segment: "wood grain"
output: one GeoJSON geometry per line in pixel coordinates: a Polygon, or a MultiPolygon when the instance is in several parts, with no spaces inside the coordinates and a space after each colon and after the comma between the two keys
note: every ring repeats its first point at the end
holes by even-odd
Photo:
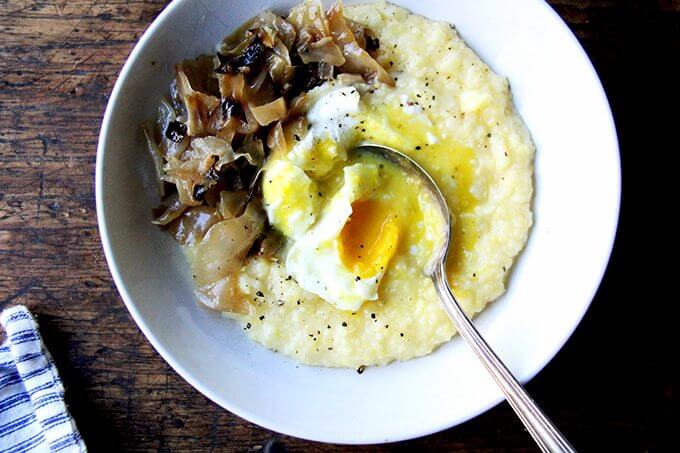
{"type": "MultiPolygon", "coordinates": [[[[116,76],[137,39],[166,3],[155,0],[0,0],[0,307],[25,303],[38,316],[45,338],[66,383],[69,405],[91,451],[259,451],[271,439],[289,451],[344,451],[347,447],[322,445],[269,432],[222,410],[183,381],[156,353],[133,322],[115,290],[102,253],[96,225],[93,178],[97,137],[103,111],[116,76]]],[[[642,229],[634,214],[645,198],[628,184],[624,188],[623,218],[612,263],[595,301],[584,322],[557,358],[527,387],[581,451],[664,451],[678,446],[671,436],[671,418],[675,415],[677,371],[664,360],[664,346],[650,347],[657,330],[640,325],[653,319],[649,310],[636,314],[636,297],[650,294],[626,285],[634,271],[625,260],[639,248],[632,240],[642,229]]],[[[659,112],[649,109],[650,88],[671,92],[679,77],[664,64],[677,59],[680,48],[680,1],[558,0],[550,2],[575,32],[593,60],[609,94],[620,134],[625,182],[634,180],[651,165],[639,157],[641,150],[667,148],[662,134],[649,133],[660,126],[659,112]]],[[[399,444],[360,448],[364,451],[535,451],[535,447],[507,405],[503,404],[468,423],[445,432],[399,444]]]]}

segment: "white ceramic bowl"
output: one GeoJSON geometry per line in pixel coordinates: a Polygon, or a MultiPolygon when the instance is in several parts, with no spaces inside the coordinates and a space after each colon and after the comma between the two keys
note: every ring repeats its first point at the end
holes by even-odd
{"type": "MultiPolygon", "coordinates": [[[[265,7],[286,11],[296,0],[174,0],[152,24],[132,52],[115,85],[102,125],[97,158],[96,193],[99,226],[104,248],[114,280],[130,312],[153,346],[182,377],[213,401],[236,414],[266,428],[302,438],[339,443],[378,443],[417,437],[459,424],[497,404],[502,399],[498,389],[458,336],[427,357],[368,370],[360,376],[353,370],[313,368],[299,365],[250,341],[236,324],[196,305],[192,292],[192,284],[184,258],[174,241],[150,223],[150,210],[158,203],[153,190],[152,170],[138,131],[141,122],[153,116],[173,74],[173,63],[211,51],[223,36],[265,7]]],[[[427,17],[454,23],[465,40],[495,71],[509,77],[517,108],[531,131],[537,148],[535,178],[535,223],[526,248],[514,269],[507,293],[476,318],[476,326],[520,380],[526,382],[542,369],[565,343],[587,310],[607,265],[617,225],[620,193],[620,166],[615,128],[603,89],[585,53],[567,27],[547,4],[538,0],[444,0],[434,1],[404,0],[395,2],[427,17]]]]}

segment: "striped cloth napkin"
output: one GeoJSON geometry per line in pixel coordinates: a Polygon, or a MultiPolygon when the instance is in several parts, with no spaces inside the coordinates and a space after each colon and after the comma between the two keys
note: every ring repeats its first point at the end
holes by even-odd
{"type": "Polygon", "coordinates": [[[0,315],[0,321],[6,334],[6,340],[0,347],[0,453],[45,452],[87,452],[86,447],[64,403],[64,388],[59,377],[54,363],[43,343],[35,320],[26,307],[16,306],[5,310],[0,315]]]}

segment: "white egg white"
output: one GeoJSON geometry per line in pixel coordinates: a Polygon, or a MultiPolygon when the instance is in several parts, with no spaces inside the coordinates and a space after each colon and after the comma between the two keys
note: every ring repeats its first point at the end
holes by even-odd
{"type": "Polygon", "coordinates": [[[299,237],[289,249],[286,260],[286,267],[301,287],[307,291],[318,295],[341,310],[357,311],[365,301],[377,299],[380,281],[384,274],[384,270],[369,278],[362,279],[344,266],[338,246],[338,238],[344,226],[352,213],[352,205],[354,201],[370,197],[381,186],[376,165],[360,163],[344,167],[344,184],[332,198],[322,212],[318,221],[307,233],[299,237]]]}
{"type": "Polygon", "coordinates": [[[302,169],[285,159],[278,159],[267,163],[264,179],[262,184],[265,209],[268,217],[269,223],[284,233],[287,237],[294,238],[301,236],[316,220],[316,210],[318,199],[318,192],[316,182],[308,177],[302,169]]]}
{"type": "Polygon", "coordinates": [[[347,147],[352,138],[352,131],[357,122],[354,116],[359,110],[360,95],[356,87],[327,82],[308,93],[308,100],[311,106],[306,114],[306,119],[310,129],[289,152],[287,157],[292,162],[304,170],[309,171],[320,177],[325,176],[338,161],[343,161],[347,159],[347,147]]]}

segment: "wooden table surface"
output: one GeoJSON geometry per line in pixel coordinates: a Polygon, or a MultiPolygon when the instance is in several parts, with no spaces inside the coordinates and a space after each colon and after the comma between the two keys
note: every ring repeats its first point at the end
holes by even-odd
{"type": "MultiPolygon", "coordinates": [[[[70,408],[91,451],[120,450],[204,451],[221,450],[257,451],[272,440],[288,451],[341,451],[347,447],[322,445],[273,433],[240,419],[212,403],[181,379],[156,353],[129,316],[113,284],[104,259],[96,225],[93,175],[98,132],[105,105],[119,70],[141,33],[166,5],[164,0],[0,0],[0,308],[24,303],[38,316],[44,337],[65,381],[70,408]]],[[[655,316],[650,304],[637,299],[652,296],[632,257],[644,240],[634,240],[641,233],[650,234],[638,216],[648,199],[638,190],[653,165],[643,155],[667,155],[678,150],[663,141],[677,129],[678,110],[666,117],[649,102],[664,104],[678,83],[677,73],[664,67],[666,61],[679,59],[680,1],[656,1],[558,0],[550,2],[580,39],[601,75],[615,114],[620,137],[625,181],[623,218],[611,264],[598,295],[579,329],[553,362],[528,385],[528,389],[581,451],[677,451],[678,443],[673,437],[678,372],[664,358],[666,345],[651,346],[659,329],[645,326],[655,316]]],[[[361,448],[365,451],[417,449],[457,451],[535,451],[535,446],[505,402],[470,422],[444,432],[400,444],[361,448]]]]}

